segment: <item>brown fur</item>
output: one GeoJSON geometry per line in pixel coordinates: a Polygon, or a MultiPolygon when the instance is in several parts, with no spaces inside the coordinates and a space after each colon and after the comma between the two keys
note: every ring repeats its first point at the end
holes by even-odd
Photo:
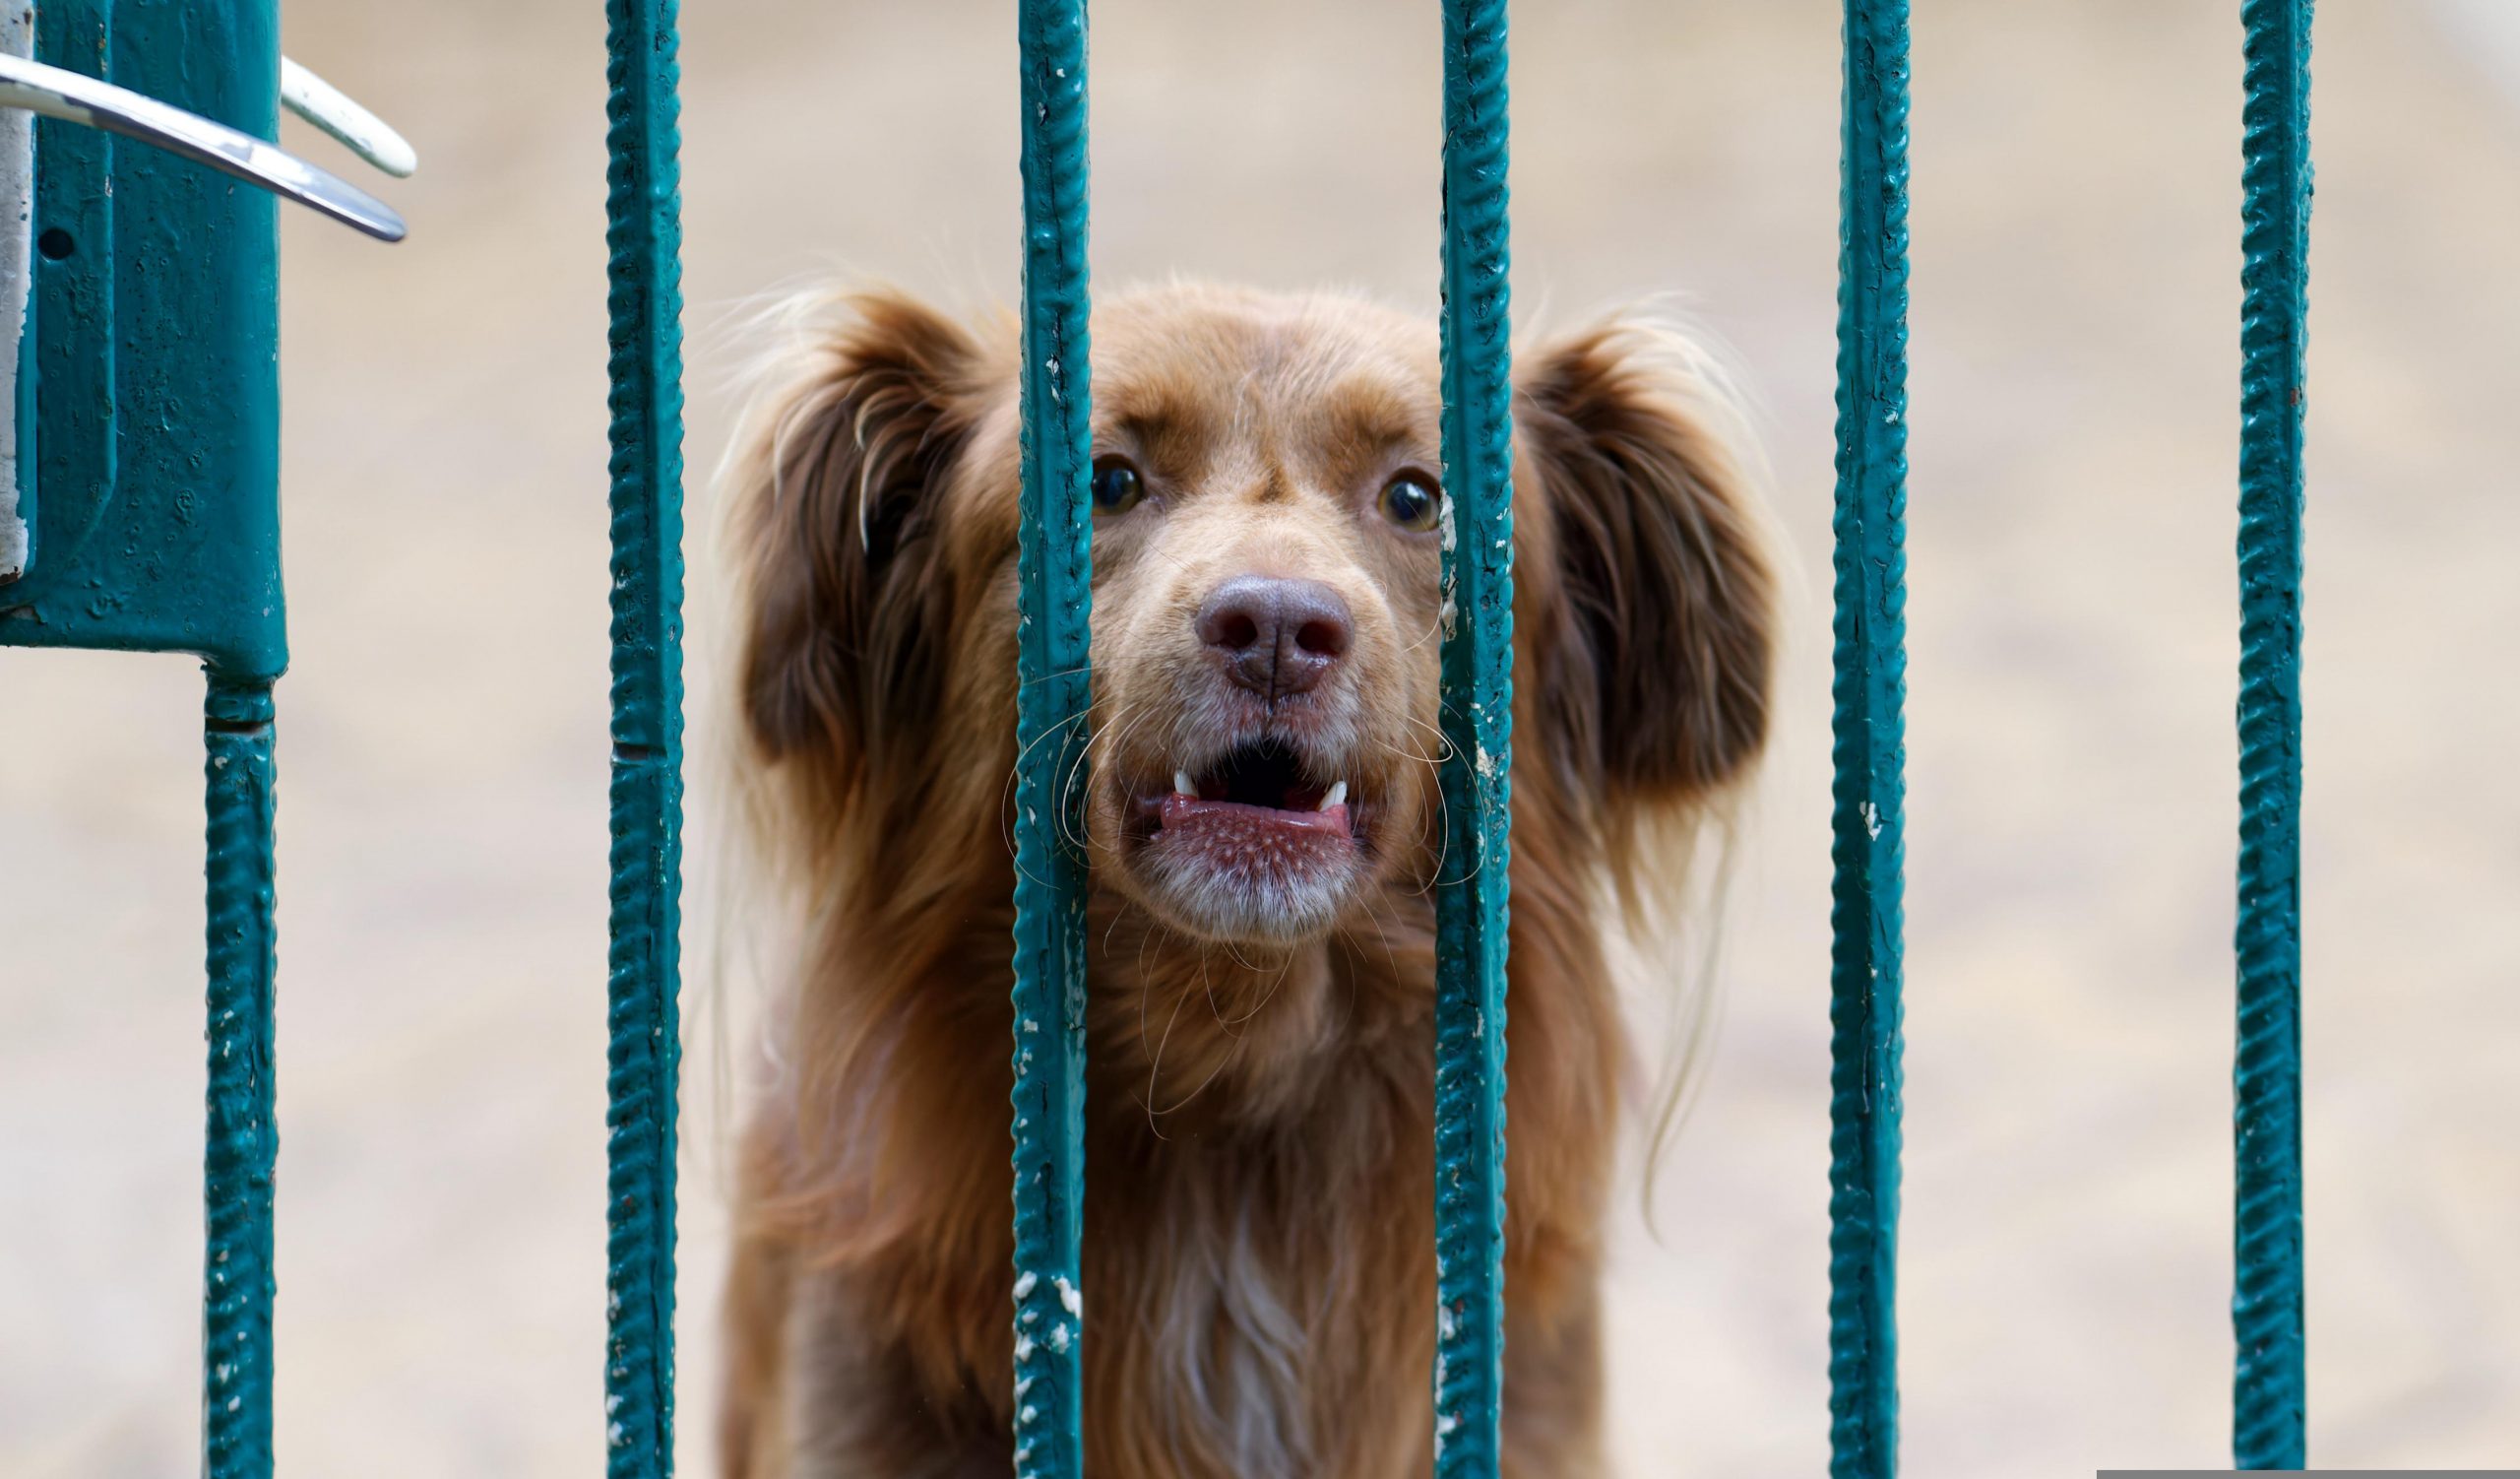
{"type": "MultiPolygon", "coordinates": [[[[1432,1342],[1431,878],[1437,861],[1437,540],[1382,521],[1375,496],[1396,470],[1437,468],[1438,365],[1432,327],[1351,300],[1171,287],[1098,303],[1093,335],[1096,446],[1133,457],[1156,496],[1096,528],[1095,710],[1083,794],[1093,876],[1085,1268],[1087,1455],[1100,1479],[1381,1479],[1429,1471],[1432,1342]],[[1342,755],[1366,850],[1324,925],[1277,918],[1240,926],[1130,862],[1128,808],[1178,761],[1274,723],[1342,755]],[[1319,580],[1346,599],[1356,630],[1337,682],[1271,717],[1218,682],[1188,628],[1207,592],[1248,571],[1319,580]]],[[[895,294],[838,298],[749,444],[732,485],[744,585],[740,695],[767,852],[792,888],[800,941],[745,1146],[722,1439],[725,1473],[743,1479],[1007,1473],[1012,1327],[1008,1117],[1012,863],[1006,841],[1015,690],[1016,348],[1010,322],[964,328],[895,294]]],[[[1520,372],[1509,1194],[1506,1472],[1529,1479],[1600,1472],[1600,1256],[1627,1047],[1605,958],[1603,880],[1633,893],[1661,823],[1686,820],[1752,760],[1765,735],[1772,585],[1709,387],[1651,330],[1610,324],[1543,349],[1520,372]]]]}

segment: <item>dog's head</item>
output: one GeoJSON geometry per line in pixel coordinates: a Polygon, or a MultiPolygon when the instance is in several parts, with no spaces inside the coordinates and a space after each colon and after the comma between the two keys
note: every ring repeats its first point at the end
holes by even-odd
{"type": "MultiPolygon", "coordinates": [[[[1439,459],[1440,371],[1434,327],[1343,296],[1287,297],[1175,286],[1099,302],[1093,326],[1094,698],[1088,762],[1076,776],[1098,883],[1180,932],[1222,941],[1284,942],[1322,935],[1391,886],[1422,887],[1437,863],[1441,545],[1449,522],[1439,459]]],[[[925,873],[996,851],[1013,752],[1018,362],[1011,324],[970,330],[897,295],[850,298],[766,425],[738,486],[748,580],[739,694],[759,756],[797,777],[808,848],[855,832],[862,858],[916,894],[925,873]]],[[[1749,524],[1748,494],[1706,381],[1657,331],[1613,324],[1544,347],[1520,366],[1517,400],[1518,796],[1598,842],[1643,813],[1703,798],[1736,775],[1763,740],[1769,675],[1770,579],[1749,524]]]]}

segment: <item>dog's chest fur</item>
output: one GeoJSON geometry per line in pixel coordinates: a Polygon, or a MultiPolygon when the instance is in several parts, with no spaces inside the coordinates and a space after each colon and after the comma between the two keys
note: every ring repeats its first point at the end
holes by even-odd
{"type": "Polygon", "coordinates": [[[1382,1063],[1354,1062],[1351,1080],[1320,1100],[1319,1123],[1238,1129],[1214,1121],[1177,1125],[1158,1142],[1142,1118],[1132,1129],[1113,1124],[1091,1146],[1115,1182],[1108,1195],[1089,1194],[1086,1268],[1103,1347],[1087,1352],[1095,1438],[1129,1453],[1102,1455],[1115,1473],[1254,1475],[1396,1472],[1429,1430],[1427,1383],[1433,1328],[1431,1127],[1423,1099],[1381,1077],[1382,1063]]]}
{"type": "MultiPolygon", "coordinates": [[[[1306,1479],[1418,1473],[1429,1461],[1434,1326],[1431,943],[1415,910],[1394,908],[1386,927],[1260,969],[1229,952],[1135,938],[1125,919],[1098,931],[1089,1035],[1088,1188],[1083,1277],[1088,1445],[1096,1472],[1124,1479],[1306,1479]]],[[[799,1474],[855,1474],[870,1455],[892,1455],[898,1427],[965,1434],[978,1469],[1000,1452],[1014,1410],[1004,1009],[972,983],[895,996],[910,1009],[894,1050],[855,1060],[878,1072],[846,1135],[847,1161],[789,1167],[826,1198],[788,1336],[796,1379],[784,1423],[794,1436],[799,1474]],[[937,1009],[949,994],[971,1009],[937,1009]]],[[[1514,1168],[1507,1275],[1515,1324],[1545,1340],[1563,1301],[1590,1299],[1590,1237],[1604,1183],[1618,1042],[1590,960],[1560,960],[1555,946],[1591,935],[1545,928],[1549,900],[1536,896],[1517,929],[1517,982],[1530,984],[1508,1029],[1530,1071],[1512,1082],[1508,1114],[1527,1152],[1514,1168]],[[1564,1073],[1570,1053],[1596,1070],[1564,1073]]],[[[955,963],[975,968],[1005,936],[986,919],[990,946],[955,963]]]]}

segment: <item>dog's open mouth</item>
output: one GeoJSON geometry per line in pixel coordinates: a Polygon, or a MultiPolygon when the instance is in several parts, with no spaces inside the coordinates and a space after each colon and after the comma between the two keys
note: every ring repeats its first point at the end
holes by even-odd
{"type": "Polygon", "coordinates": [[[1301,755],[1283,740],[1265,739],[1239,745],[1200,771],[1175,770],[1167,793],[1138,799],[1141,839],[1231,848],[1279,848],[1326,843],[1347,846],[1355,842],[1348,782],[1341,780],[1323,784],[1310,773],[1301,755]]]}
{"type": "Polygon", "coordinates": [[[1317,927],[1360,872],[1364,846],[1362,798],[1353,797],[1347,780],[1322,780],[1319,767],[1285,740],[1267,738],[1237,745],[1200,768],[1175,771],[1164,788],[1135,797],[1128,836],[1132,852],[1161,895],[1201,924],[1225,933],[1268,935],[1317,927]]]}

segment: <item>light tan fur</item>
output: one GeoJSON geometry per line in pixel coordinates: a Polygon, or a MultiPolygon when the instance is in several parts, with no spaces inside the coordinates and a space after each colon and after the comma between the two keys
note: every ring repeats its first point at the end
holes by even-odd
{"type": "MultiPolygon", "coordinates": [[[[1098,1479],[1397,1479],[1431,1467],[1433,876],[1440,864],[1438,540],[1383,519],[1376,496],[1397,473],[1438,471],[1439,370],[1433,327],[1352,299],[1171,286],[1098,302],[1093,326],[1095,448],[1142,468],[1153,497],[1097,525],[1090,756],[1077,775],[1092,871],[1085,1255],[1087,1457],[1098,1479]],[[1267,730],[1351,784],[1360,849],[1353,868],[1259,902],[1217,875],[1166,870],[1130,826],[1177,767],[1267,730]],[[1354,642],[1319,692],[1260,706],[1220,681],[1192,627],[1221,582],[1251,573],[1320,582],[1354,614],[1354,642]]],[[[744,1146],[721,1447],[729,1479],[896,1479],[1010,1472],[1012,1280],[1008,1139],[1018,442],[1016,335],[1005,318],[966,327],[893,293],[834,296],[755,425],[730,482],[742,579],[739,694],[764,851],[788,884],[799,938],[744,1146]]],[[[1505,1467],[1519,1479],[1578,1479],[1601,1471],[1600,1256],[1628,1050],[1603,943],[1618,915],[1602,897],[1649,876],[1648,851],[1742,774],[1765,738],[1772,585],[1714,391],[1647,328],[1611,323],[1526,355],[1517,379],[1517,601],[1505,1467]]]]}

